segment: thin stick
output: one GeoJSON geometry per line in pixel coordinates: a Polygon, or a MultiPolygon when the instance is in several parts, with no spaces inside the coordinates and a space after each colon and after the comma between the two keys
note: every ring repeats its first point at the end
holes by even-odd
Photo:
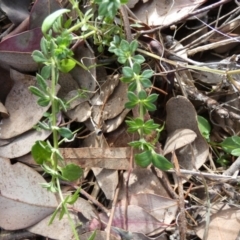
{"type": "Polygon", "coordinates": [[[105,240],[110,240],[110,235],[112,222],[113,220],[114,214],[116,207],[116,205],[118,198],[121,182],[123,173],[123,171],[121,171],[118,185],[115,191],[114,199],[113,202],[111,212],[110,214],[108,223],[106,229],[107,239],[105,240]]]}

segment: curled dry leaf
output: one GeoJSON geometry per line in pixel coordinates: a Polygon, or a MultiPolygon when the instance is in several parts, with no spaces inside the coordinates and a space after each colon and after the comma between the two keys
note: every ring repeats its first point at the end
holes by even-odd
{"type": "Polygon", "coordinates": [[[174,151],[194,141],[197,136],[195,132],[189,129],[178,129],[169,134],[164,147],[163,154],[164,155],[165,155],[174,151]]]}
{"type": "Polygon", "coordinates": [[[167,103],[166,106],[167,116],[166,123],[166,127],[168,134],[173,134],[174,131],[181,129],[189,129],[196,133],[197,137],[192,144],[185,147],[176,151],[177,159],[178,157],[179,164],[182,168],[189,169],[189,170],[197,168],[197,169],[206,161],[209,151],[209,147],[207,143],[201,134],[198,128],[197,118],[197,114],[194,107],[188,99],[182,96],[172,97],[167,103]]]}
{"type": "Polygon", "coordinates": [[[25,165],[20,163],[17,163],[11,166],[10,160],[5,158],[0,158],[0,227],[4,229],[10,230],[14,230],[21,229],[28,227],[40,221],[54,211],[58,204],[56,198],[54,194],[49,192],[38,183],[42,183],[47,182],[38,173],[25,165]]]}
{"type": "Polygon", "coordinates": [[[9,139],[9,142],[2,145],[0,144],[1,145],[0,150],[0,156],[2,157],[11,158],[9,159],[20,157],[30,152],[34,142],[38,140],[44,140],[52,133],[49,131],[43,131],[45,130],[40,131],[32,130],[33,131],[29,131],[15,138],[11,139],[9,139]]]}
{"type": "Polygon", "coordinates": [[[0,133],[0,139],[7,139],[15,137],[31,129],[41,119],[43,115],[50,106],[42,107],[37,104],[37,97],[30,92],[28,88],[31,86],[36,85],[35,77],[29,75],[25,75],[12,70],[11,72],[13,77],[16,81],[8,96],[7,97],[5,105],[11,117],[2,120],[2,123],[0,133]]]}
{"type": "Polygon", "coordinates": [[[159,25],[168,26],[177,22],[178,22],[188,16],[191,12],[197,8],[207,0],[187,0],[169,1],[165,1],[153,0],[145,3],[140,4],[136,5],[134,9],[132,10],[138,18],[140,20],[145,23],[152,26],[153,25],[159,25]]]}

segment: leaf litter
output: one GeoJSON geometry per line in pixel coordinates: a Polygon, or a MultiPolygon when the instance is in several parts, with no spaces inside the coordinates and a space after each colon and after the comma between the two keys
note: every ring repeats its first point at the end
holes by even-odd
{"type": "MultiPolygon", "coordinates": [[[[181,169],[164,173],[155,168],[143,169],[131,164],[133,153],[127,143],[139,137],[126,132],[125,120],[132,115],[125,107],[127,87],[119,81],[121,71],[98,70],[95,66],[98,61],[98,53],[83,41],[75,50],[75,58],[89,67],[88,71],[77,66],[70,74],[64,74],[60,76],[59,96],[67,101],[82,89],[86,90],[87,94],[72,103],[71,109],[59,116],[59,124],[68,124],[72,129],[81,128],[74,141],[63,145],[61,150],[66,162],[74,162],[85,169],[84,179],[68,186],[63,184],[62,188],[67,192],[82,187],[81,197],[88,199],[79,198],[71,213],[82,239],[96,230],[96,239],[107,239],[106,227],[110,223],[111,239],[175,239],[178,235],[187,239],[217,239],[237,239],[240,227],[239,222],[239,158],[225,153],[219,144],[229,137],[239,135],[239,54],[239,5],[237,1],[224,1],[213,3],[202,1],[147,1],[135,0],[128,3],[128,12],[131,22],[142,25],[139,29],[132,25],[132,34],[140,33],[141,48],[148,52],[157,54],[160,59],[154,58],[147,64],[155,71],[153,91],[162,90],[156,104],[157,110],[148,116],[166,125],[160,136],[158,151],[172,161],[175,156],[181,169]],[[198,116],[204,117],[210,124],[209,139],[204,138],[199,128],[198,116]],[[185,200],[184,211],[179,209],[179,203],[185,200]],[[183,196],[180,192],[179,184],[183,185],[183,196]],[[102,79],[97,71],[102,71],[102,79]],[[180,220],[185,219],[186,226],[180,220]]],[[[31,56],[32,51],[38,49],[42,34],[40,29],[43,19],[52,12],[62,7],[58,1],[36,1],[30,8],[29,1],[16,1],[14,8],[6,1],[2,1],[0,6],[9,22],[15,24],[16,28],[6,33],[0,44],[0,66],[1,76],[0,103],[1,117],[0,172],[0,236],[8,230],[14,231],[21,229],[46,237],[56,239],[74,239],[66,219],[56,220],[48,227],[50,216],[58,204],[56,197],[42,188],[39,183],[47,181],[41,176],[41,169],[28,167],[19,161],[25,157],[31,163],[28,155],[35,140],[52,139],[49,132],[38,132],[32,129],[43,116],[49,107],[39,108],[34,98],[28,90],[28,86],[35,85],[35,74],[38,68],[31,56]]]]}

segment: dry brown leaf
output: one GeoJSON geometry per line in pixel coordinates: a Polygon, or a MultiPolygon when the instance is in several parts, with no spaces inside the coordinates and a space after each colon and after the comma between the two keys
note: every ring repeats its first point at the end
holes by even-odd
{"type": "MultiPolygon", "coordinates": [[[[54,239],[59,240],[75,240],[67,215],[65,215],[60,221],[58,216],[58,214],[51,225],[49,225],[49,221],[52,216],[48,216],[44,219],[38,223],[28,229],[30,232],[54,239]]],[[[73,206],[75,212],[70,212],[70,216],[77,228],[78,233],[80,234],[84,232],[89,230],[92,220],[99,219],[94,208],[87,200],[80,198],[79,197],[73,206]]],[[[100,228],[100,223],[97,221],[95,221],[94,227],[94,231],[100,228]]]]}
{"type": "MultiPolygon", "coordinates": [[[[131,173],[129,179],[128,188],[128,192],[129,196],[133,194],[146,193],[159,195],[163,197],[169,197],[169,196],[164,187],[160,182],[157,177],[153,174],[151,170],[142,168],[135,168],[131,173]]],[[[121,200],[125,198],[126,196],[126,184],[128,177],[128,172],[126,171],[123,176],[124,178],[124,183],[121,189],[120,190],[118,199],[121,200]]]]}
{"type": "Polygon", "coordinates": [[[120,170],[121,169],[128,169],[129,167],[129,160],[131,152],[131,148],[104,148],[100,147],[98,148],[93,147],[89,147],[87,148],[64,148],[60,149],[61,152],[63,156],[67,163],[74,163],[84,168],[98,167],[103,168],[120,170]]]}
{"type": "MultiPolygon", "coordinates": [[[[239,207],[231,207],[227,205],[222,209],[220,208],[224,205],[222,204],[218,204],[218,209],[220,210],[211,216],[207,240],[212,240],[218,239],[229,240],[236,240],[239,233],[240,225],[240,212],[239,207]]],[[[197,234],[201,239],[202,237],[205,229],[207,228],[203,224],[197,232],[197,234]]]]}
{"type": "MultiPolygon", "coordinates": [[[[127,223],[127,227],[128,231],[133,232],[137,232],[145,234],[151,233],[153,231],[157,229],[159,230],[163,230],[168,226],[164,224],[163,225],[162,221],[157,219],[148,213],[147,211],[140,207],[135,205],[128,205],[127,210],[127,216],[126,216],[128,220],[127,223]]],[[[111,226],[116,227],[122,229],[124,228],[125,206],[117,206],[114,213],[112,224],[111,226]]],[[[104,214],[99,214],[101,221],[102,221],[106,224],[108,221],[108,217],[104,214]]]]}
{"type": "Polygon", "coordinates": [[[17,163],[11,166],[10,160],[5,158],[0,158],[0,226],[4,229],[11,230],[22,229],[30,226],[38,222],[50,214],[54,211],[58,204],[55,196],[53,193],[49,192],[40,185],[40,183],[46,183],[42,176],[35,171],[23,164],[17,163]]]}
{"type": "Polygon", "coordinates": [[[182,169],[183,168],[190,170],[194,169],[198,169],[206,161],[209,151],[209,147],[207,143],[201,134],[198,128],[197,118],[197,114],[194,107],[188,99],[182,96],[178,96],[172,98],[167,102],[166,107],[167,114],[166,125],[167,132],[170,134],[177,130],[186,128],[191,130],[196,133],[197,137],[194,142],[190,145],[188,145],[183,148],[176,151],[176,154],[180,165],[182,169]]]}
{"type": "Polygon", "coordinates": [[[152,26],[153,25],[159,25],[168,26],[185,18],[186,17],[193,11],[206,1],[207,0],[187,0],[169,1],[165,1],[153,0],[145,3],[140,4],[136,5],[134,9],[132,9],[132,10],[138,18],[138,19],[147,24],[152,26]]]}
{"type": "Polygon", "coordinates": [[[0,103],[0,113],[1,117],[5,118],[9,117],[9,114],[6,108],[5,107],[2,103],[1,101],[0,103]]]}
{"type": "Polygon", "coordinates": [[[76,107],[72,109],[67,111],[66,114],[69,118],[76,121],[77,122],[83,122],[87,120],[88,120],[91,115],[91,107],[89,103],[90,102],[84,101],[86,102],[79,103],[76,107]]]}
{"type": "MultiPolygon", "coordinates": [[[[11,117],[2,120],[1,128],[0,133],[0,139],[8,139],[19,135],[31,129],[41,119],[43,115],[49,107],[50,105],[46,107],[42,107],[38,105],[37,100],[38,98],[29,91],[29,86],[33,86],[37,84],[36,83],[35,77],[28,75],[23,74],[16,71],[12,69],[11,74],[12,78],[16,81],[13,87],[7,97],[5,105],[11,117]]],[[[59,89],[59,87],[56,88],[59,89]]]]}
{"type": "Polygon", "coordinates": [[[11,158],[9,159],[20,157],[30,152],[34,142],[38,140],[45,140],[51,133],[50,131],[46,131],[44,130],[40,131],[32,130],[33,131],[29,131],[15,138],[11,139],[10,139],[8,144],[3,144],[0,148],[0,156],[2,157],[11,158]]]}
{"type": "Polygon", "coordinates": [[[91,168],[96,178],[98,184],[101,189],[104,193],[107,199],[109,200],[113,200],[115,193],[116,188],[118,184],[118,171],[104,168],[103,169],[94,167],[92,168],[91,168]]]}
{"type": "Polygon", "coordinates": [[[178,129],[169,134],[164,147],[163,154],[164,155],[165,155],[174,151],[194,141],[197,136],[195,132],[189,129],[178,129]]]}
{"type": "Polygon", "coordinates": [[[75,58],[88,68],[90,70],[86,70],[81,67],[77,66],[73,69],[70,73],[72,76],[77,82],[80,88],[83,89],[93,92],[95,91],[97,83],[96,80],[96,68],[94,65],[96,64],[95,57],[93,53],[89,48],[84,45],[78,46],[75,52],[75,58]]]}
{"type": "MultiPolygon", "coordinates": [[[[178,201],[176,200],[160,196],[161,195],[151,194],[147,193],[147,194],[143,193],[140,193],[135,195],[131,195],[128,200],[128,204],[132,205],[136,205],[141,207],[146,210],[146,211],[157,219],[160,220],[166,224],[169,224],[175,219],[178,208],[178,201]]],[[[125,206],[125,199],[119,203],[123,206],[125,206]]]]}

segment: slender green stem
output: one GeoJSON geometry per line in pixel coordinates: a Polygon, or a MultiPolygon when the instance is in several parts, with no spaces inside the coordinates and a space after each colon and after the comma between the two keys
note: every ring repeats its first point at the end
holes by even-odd
{"type": "MultiPolygon", "coordinates": [[[[53,145],[54,149],[58,149],[58,133],[56,129],[57,121],[57,109],[55,95],[56,97],[56,65],[54,60],[52,57],[51,65],[52,63],[51,74],[51,94],[52,112],[52,123],[53,141],[53,145]]],[[[58,161],[57,156],[55,152],[53,152],[53,156],[54,170],[57,171],[58,161]]]]}

